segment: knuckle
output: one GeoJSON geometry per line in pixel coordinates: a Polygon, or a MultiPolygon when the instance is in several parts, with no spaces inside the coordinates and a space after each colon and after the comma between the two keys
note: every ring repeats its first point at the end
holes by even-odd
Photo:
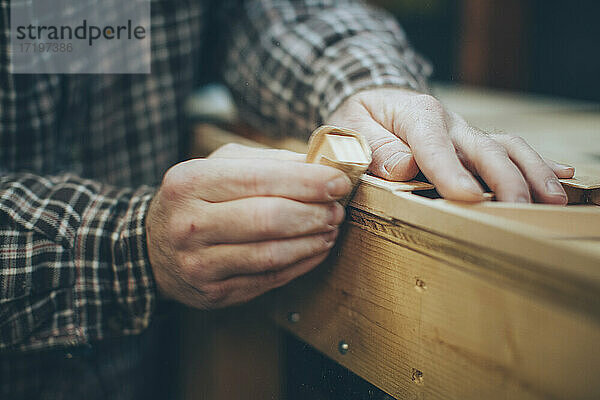
{"type": "Polygon", "coordinates": [[[444,108],[440,101],[434,97],[430,95],[424,94],[420,94],[413,97],[413,105],[417,107],[422,110],[424,110],[430,113],[439,114],[444,114],[444,108]]]}
{"type": "Polygon", "coordinates": [[[251,210],[251,218],[253,225],[257,231],[261,234],[269,234],[273,231],[274,221],[275,216],[278,212],[278,208],[271,199],[266,199],[251,210]]]}
{"type": "Polygon", "coordinates": [[[270,245],[265,245],[262,249],[259,256],[259,263],[263,270],[268,271],[272,271],[281,265],[281,258],[280,254],[274,246],[270,245]]]}
{"type": "Polygon", "coordinates": [[[228,143],[218,148],[215,153],[219,154],[220,153],[224,154],[235,153],[241,152],[243,149],[245,147],[237,143],[228,143]]]}
{"type": "MultiPolygon", "coordinates": [[[[182,194],[186,193],[189,189],[192,176],[188,167],[188,163],[193,162],[201,162],[204,160],[192,160],[184,163],[180,163],[168,169],[163,177],[160,190],[162,196],[166,197],[167,200],[175,200],[181,197],[182,194]]],[[[194,170],[201,171],[204,169],[202,168],[194,168],[194,170]]]]}
{"type": "Polygon", "coordinates": [[[206,285],[203,289],[205,299],[208,304],[211,308],[217,307],[223,303],[226,299],[229,293],[229,289],[226,283],[222,282],[218,282],[212,284],[206,285]]]}
{"type": "Polygon", "coordinates": [[[490,153],[496,156],[504,157],[508,157],[507,150],[500,144],[495,140],[483,135],[479,136],[479,142],[478,144],[482,154],[490,155],[490,153]]]}
{"type": "Polygon", "coordinates": [[[376,147],[372,147],[372,156],[374,160],[386,160],[393,156],[397,153],[397,149],[396,145],[393,140],[394,139],[390,139],[386,142],[382,143],[378,143],[376,147]]]}
{"type": "Polygon", "coordinates": [[[172,183],[170,179],[169,180],[165,177],[161,186],[160,191],[160,197],[165,200],[170,202],[175,201],[179,198],[180,192],[177,186],[172,183]]]}
{"type": "Polygon", "coordinates": [[[250,210],[249,209],[250,218],[252,225],[258,234],[263,234],[268,233],[269,229],[270,222],[268,221],[269,217],[264,211],[264,208],[262,204],[257,205],[250,210]]]}
{"type": "Polygon", "coordinates": [[[260,183],[261,180],[258,171],[253,169],[250,169],[247,177],[245,177],[244,182],[245,182],[246,190],[250,193],[259,193],[260,183]]]}
{"type": "Polygon", "coordinates": [[[395,141],[395,138],[383,136],[380,136],[382,137],[367,138],[372,151],[375,153],[382,151],[386,146],[395,141]]]}
{"type": "Polygon", "coordinates": [[[202,224],[195,222],[190,222],[189,219],[183,216],[182,213],[171,214],[166,223],[167,231],[175,245],[182,245],[190,238],[191,234],[196,232],[202,228],[202,224]]]}
{"type": "Polygon", "coordinates": [[[189,274],[195,267],[195,261],[194,257],[190,254],[186,253],[179,253],[175,256],[178,267],[179,266],[181,271],[185,274],[189,274]]]}
{"type": "Polygon", "coordinates": [[[177,256],[177,262],[180,268],[181,273],[185,278],[191,282],[200,282],[204,281],[207,277],[207,271],[205,262],[200,258],[192,254],[188,253],[184,253],[177,256]]]}
{"type": "Polygon", "coordinates": [[[247,193],[259,193],[261,184],[261,175],[266,173],[264,166],[267,161],[263,160],[261,162],[261,166],[259,167],[251,161],[245,160],[235,160],[237,166],[240,170],[240,176],[230,177],[228,183],[237,187],[241,190],[247,193]]]}
{"type": "Polygon", "coordinates": [[[182,166],[176,165],[166,170],[168,171],[164,174],[161,187],[165,188],[178,187],[183,183],[184,174],[182,170],[182,166]]]}
{"type": "Polygon", "coordinates": [[[307,208],[306,217],[299,220],[298,223],[301,224],[300,229],[303,231],[309,232],[321,229],[327,227],[331,223],[335,223],[336,221],[332,219],[332,216],[335,212],[333,206],[327,205],[322,205],[317,205],[305,206],[311,208],[307,208]]]}
{"type": "Polygon", "coordinates": [[[329,242],[326,237],[330,234],[327,234],[323,235],[319,235],[319,237],[314,240],[311,241],[310,254],[312,256],[313,256],[320,253],[324,251],[328,251],[330,248],[330,242],[329,242]]]}
{"type": "Polygon", "coordinates": [[[286,284],[290,280],[286,276],[282,271],[269,271],[264,273],[264,280],[267,287],[272,288],[280,287],[286,284]]]}
{"type": "Polygon", "coordinates": [[[182,243],[187,237],[187,233],[184,229],[180,229],[182,225],[180,219],[177,215],[171,215],[168,219],[166,223],[167,232],[172,239],[173,243],[177,244],[178,243],[182,243]]]}
{"type": "Polygon", "coordinates": [[[527,141],[526,143],[525,139],[520,136],[512,135],[505,135],[505,139],[507,143],[513,146],[524,147],[522,146],[527,146],[527,141]]]}

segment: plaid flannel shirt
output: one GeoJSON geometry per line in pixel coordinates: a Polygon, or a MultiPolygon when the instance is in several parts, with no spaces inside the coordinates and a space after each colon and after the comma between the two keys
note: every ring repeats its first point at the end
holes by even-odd
{"type": "MultiPolygon", "coordinates": [[[[152,1],[152,73],[148,75],[14,75],[9,73],[9,0],[0,0],[0,351],[5,353],[86,344],[109,338],[140,333],[149,325],[157,299],[146,247],[144,218],[156,186],[166,169],[183,158],[187,143],[185,121],[180,110],[191,88],[213,73],[230,87],[240,107],[242,118],[272,134],[305,136],[349,96],[363,89],[382,86],[397,86],[425,90],[429,67],[410,48],[403,32],[389,15],[355,0],[294,0],[152,1]]],[[[117,11],[119,1],[112,0],[117,11]]]]}

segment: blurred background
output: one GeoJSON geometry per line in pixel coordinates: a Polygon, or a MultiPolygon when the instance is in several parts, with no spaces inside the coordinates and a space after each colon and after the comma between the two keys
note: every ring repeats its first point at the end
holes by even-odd
{"type": "Polygon", "coordinates": [[[600,101],[600,53],[598,47],[600,36],[600,25],[598,21],[600,2],[596,0],[433,0],[368,0],[373,4],[383,7],[395,15],[407,33],[414,47],[434,64],[435,71],[433,77],[434,81],[461,83],[596,101],[600,101]]]}

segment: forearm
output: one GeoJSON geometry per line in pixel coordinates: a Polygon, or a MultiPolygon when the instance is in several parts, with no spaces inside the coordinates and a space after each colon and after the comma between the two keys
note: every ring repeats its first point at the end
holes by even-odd
{"type": "Polygon", "coordinates": [[[147,326],[154,304],[154,285],[146,251],[144,220],[146,209],[154,190],[142,188],[137,190],[119,189],[69,175],[44,177],[28,174],[11,174],[0,177],[0,349],[21,350],[85,343],[105,337],[139,332],[147,326]]]}
{"type": "Polygon", "coordinates": [[[363,89],[385,86],[406,87],[421,91],[427,91],[426,81],[431,69],[409,46],[402,30],[388,14],[370,8],[358,1],[312,2],[308,5],[304,2],[281,1],[275,3],[256,0],[245,2],[235,14],[225,65],[224,79],[233,91],[241,106],[242,116],[274,134],[306,135],[314,126],[323,122],[346,98],[363,89]]]}

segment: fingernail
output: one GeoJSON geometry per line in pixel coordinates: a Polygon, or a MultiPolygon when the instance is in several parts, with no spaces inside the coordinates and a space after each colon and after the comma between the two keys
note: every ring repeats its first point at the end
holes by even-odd
{"type": "Polygon", "coordinates": [[[472,178],[468,176],[463,175],[459,177],[459,183],[463,189],[464,190],[475,194],[482,195],[483,195],[483,193],[480,187],[474,182],[472,178]]]}
{"type": "Polygon", "coordinates": [[[573,166],[561,163],[559,163],[555,162],[556,165],[561,168],[566,170],[573,169],[574,171],[574,167],[573,166]]]}
{"type": "Polygon", "coordinates": [[[398,164],[405,158],[410,156],[411,155],[406,153],[402,153],[398,152],[400,153],[396,153],[389,158],[384,162],[383,167],[385,171],[390,176],[398,164]]]}
{"type": "Polygon", "coordinates": [[[546,189],[548,193],[548,194],[555,195],[560,195],[565,196],[565,194],[564,190],[562,186],[558,180],[554,178],[551,178],[546,181],[546,189]]]}
{"type": "Polygon", "coordinates": [[[329,224],[335,226],[339,225],[343,221],[345,212],[343,207],[340,203],[334,202],[330,209],[330,213],[329,224]]]}
{"type": "Polygon", "coordinates": [[[351,184],[349,179],[345,176],[340,176],[328,182],[326,186],[327,191],[330,197],[334,198],[338,198],[342,197],[348,193],[351,189],[351,184]]]}

